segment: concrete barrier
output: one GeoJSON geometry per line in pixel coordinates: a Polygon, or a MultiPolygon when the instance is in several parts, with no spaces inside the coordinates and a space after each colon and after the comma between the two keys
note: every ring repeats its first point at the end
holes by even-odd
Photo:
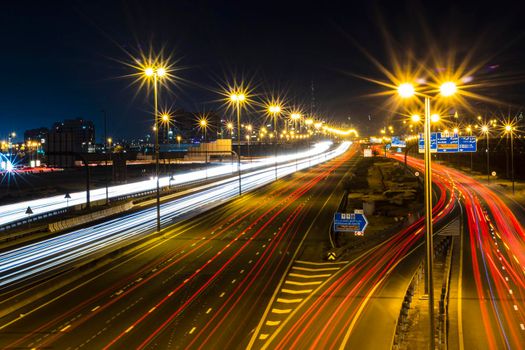
{"type": "Polygon", "coordinates": [[[133,202],[128,202],[123,204],[110,208],[73,218],[59,221],[48,225],[48,230],[51,232],[55,232],[64,230],[78,226],[97,220],[116,214],[129,210],[133,207],[133,202]]]}

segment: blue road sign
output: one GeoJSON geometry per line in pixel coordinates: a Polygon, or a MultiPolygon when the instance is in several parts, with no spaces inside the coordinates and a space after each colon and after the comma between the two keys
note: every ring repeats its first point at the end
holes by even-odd
{"type": "Polygon", "coordinates": [[[476,136],[460,136],[459,139],[459,144],[458,151],[461,152],[476,152],[477,150],[477,140],[476,136]]]}
{"type": "Polygon", "coordinates": [[[406,147],[406,141],[402,140],[401,139],[401,138],[397,136],[393,136],[392,138],[391,145],[393,147],[406,147]]]}
{"type": "Polygon", "coordinates": [[[340,213],[338,212],[334,214],[334,231],[337,232],[364,232],[364,231],[368,225],[368,222],[364,214],[356,213],[340,213]]]}
{"type": "MultiPolygon", "coordinates": [[[[458,136],[457,134],[431,133],[430,151],[434,153],[446,153],[469,152],[477,152],[477,141],[475,136],[458,136]]],[[[419,153],[424,153],[424,145],[423,134],[420,133],[418,143],[419,153]]]]}

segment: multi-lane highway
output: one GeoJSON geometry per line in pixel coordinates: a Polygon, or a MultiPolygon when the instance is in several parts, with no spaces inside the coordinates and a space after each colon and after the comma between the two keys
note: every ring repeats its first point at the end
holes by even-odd
{"type": "MultiPolygon", "coordinates": [[[[525,343],[525,231],[522,225],[525,210],[514,202],[509,209],[508,201],[503,200],[503,195],[496,193],[487,186],[456,170],[439,164],[433,164],[433,174],[450,178],[450,185],[459,193],[464,210],[464,233],[460,242],[461,252],[458,264],[458,299],[450,301],[456,303],[457,315],[448,316],[457,319],[457,342],[450,345],[458,348],[473,349],[520,349],[525,343]]],[[[409,164],[420,169],[423,165],[421,160],[409,158],[409,164]]]]}
{"type": "MultiPolygon", "coordinates": [[[[308,171],[299,172],[272,185],[224,204],[193,219],[165,227],[164,236],[151,239],[140,248],[127,254],[115,256],[113,260],[97,269],[72,271],[84,275],[75,282],[66,284],[30,304],[3,317],[0,327],[0,347],[110,348],[210,348],[233,348],[246,346],[273,292],[301,241],[308,235],[317,235],[326,239],[327,231],[324,225],[319,228],[311,223],[321,218],[328,222],[340,199],[338,184],[348,169],[348,160],[355,154],[353,150],[308,171]]],[[[38,293],[38,287],[11,292],[10,296],[14,302],[28,293],[38,293]]],[[[114,222],[107,222],[107,229],[115,230],[113,236],[128,228],[114,222]]],[[[104,226],[100,226],[91,233],[105,231],[104,226]]],[[[29,277],[23,284],[31,283],[34,277],[29,277]]],[[[166,214],[177,209],[164,209],[166,214]]],[[[135,224],[134,228],[139,231],[142,226],[135,224]]],[[[56,277],[56,283],[60,285],[61,277],[56,277]]]]}

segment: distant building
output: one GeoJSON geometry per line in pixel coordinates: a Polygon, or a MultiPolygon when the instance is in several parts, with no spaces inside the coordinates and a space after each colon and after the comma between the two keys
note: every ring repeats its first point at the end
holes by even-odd
{"type": "Polygon", "coordinates": [[[93,122],[79,118],[54,123],[49,132],[47,149],[48,153],[48,162],[51,166],[60,167],[73,167],[76,157],[73,153],[81,154],[84,153],[91,153],[95,151],[95,128],[93,122]]]}
{"type": "Polygon", "coordinates": [[[24,131],[24,141],[26,144],[30,142],[36,142],[40,143],[43,150],[47,150],[48,137],[49,133],[49,129],[45,127],[41,127],[41,128],[32,129],[24,131]]]}

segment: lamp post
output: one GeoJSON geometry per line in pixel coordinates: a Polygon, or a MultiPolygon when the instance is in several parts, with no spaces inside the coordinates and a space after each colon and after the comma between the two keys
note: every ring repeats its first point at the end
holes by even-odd
{"type": "Polygon", "coordinates": [[[208,153],[207,134],[207,121],[205,118],[201,118],[203,119],[200,119],[199,124],[200,127],[203,131],[205,147],[205,162],[206,176],[206,180],[208,177],[208,170],[207,166],[208,162],[208,153]]]}
{"type": "Polygon", "coordinates": [[[248,135],[246,135],[248,150],[248,156],[250,160],[250,164],[252,161],[252,159],[250,151],[250,144],[251,136],[253,128],[250,124],[246,126],[246,130],[248,131],[248,135]]]}
{"type": "MultiPolygon", "coordinates": [[[[239,197],[242,193],[241,174],[241,134],[240,115],[240,111],[241,105],[246,101],[246,95],[241,92],[239,93],[230,93],[230,100],[234,105],[236,110],[237,122],[238,138],[237,136],[238,142],[238,167],[239,197]]],[[[232,126],[230,130],[233,130],[233,123],[232,126]]]]}
{"type": "Polygon", "coordinates": [[[269,113],[273,116],[274,122],[275,143],[274,144],[274,154],[275,174],[275,180],[277,180],[277,147],[278,139],[277,120],[278,116],[281,111],[281,107],[279,105],[275,105],[271,104],[268,108],[269,113]]]}
{"type": "Polygon", "coordinates": [[[486,155],[487,175],[487,183],[490,184],[490,157],[489,153],[490,149],[489,140],[489,129],[488,125],[483,125],[481,128],[482,132],[485,133],[486,137],[486,155]]]}
{"type": "Polygon", "coordinates": [[[505,133],[510,134],[511,148],[511,171],[512,191],[513,196],[515,193],[515,184],[514,165],[514,158],[513,139],[514,139],[513,134],[514,134],[512,125],[509,124],[505,126],[505,133]]]}
{"type": "MultiPolygon", "coordinates": [[[[431,161],[430,139],[431,131],[431,122],[437,122],[440,116],[436,114],[431,115],[430,100],[430,96],[424,95],[425,116],[424,125],[424,163],[425,173],[424,184],[426,240],[426,277],[425,290],[428,294],[430,345],[431,350],[435,348],[434,329],[435,331],[434,308],[433,266],[433,236],[432,213],[432,184],[431,161]]],[[[402,83],[397,90],[398,94],[403,98],[410,98],[416,94],[414,86],[409,83],[402,83]]],[[[456,93],[457,89],[456,85],[452,82],[446,82],[441,85],[440,90],[441,96],[448,97],[456,93]]]]}
{"type": "Polygon", "coordinates": [[[159,175],[159,127],[158,104],[158,81],[164,77],[167,73],[165,67],[146,67],[143,72],[146,78],[153,79],[154,105],[154,119],[155,141],[155,163],[156,185],[156,196],[157,226],[157,232],[160,232],[161,228],[160,219],[160,198],[159,175]]]}

